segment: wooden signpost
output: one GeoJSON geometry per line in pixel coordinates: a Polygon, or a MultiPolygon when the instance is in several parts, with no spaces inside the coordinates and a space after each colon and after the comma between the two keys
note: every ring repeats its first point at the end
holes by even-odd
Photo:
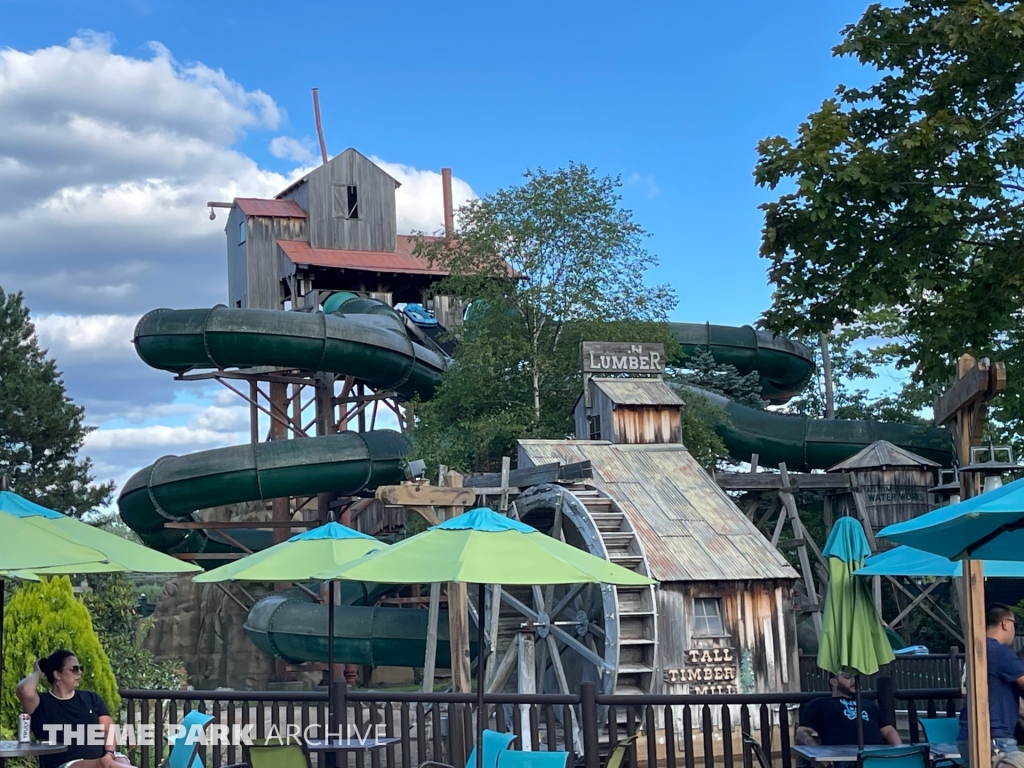
{"type": "MultiPolygon", "coordinates": [[[[964,595],[963,618],[968,680],[967,699],[969,746],[968,763],[973,768],[991,768],[990,722],[986,654],[984,576],[982,560],[964,559],[962,563],[964,595]]],[[[959,465],[969,465],[971,444],[981,441],[988,400],[1006,387],[1006,373],[1004,363],[990,364],[988,360],[978,361],[966,353],[959,358],[956,383],[933,404],[935,425],[950,424],[956,438],[959,465]]],[[[978,478],[971,473],[960,472],[961,500],[969,499],[977,493],[978,478]]]]}

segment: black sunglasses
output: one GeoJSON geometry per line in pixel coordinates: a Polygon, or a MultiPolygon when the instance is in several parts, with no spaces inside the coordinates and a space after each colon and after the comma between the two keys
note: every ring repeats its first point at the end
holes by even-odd
{"type": "Polygon", "coordinates": [[[70,667],[63,671],[67,671],[75,673],[79,673],[83,672],[83,667],[80,665],[74,665],[70,667]]]}

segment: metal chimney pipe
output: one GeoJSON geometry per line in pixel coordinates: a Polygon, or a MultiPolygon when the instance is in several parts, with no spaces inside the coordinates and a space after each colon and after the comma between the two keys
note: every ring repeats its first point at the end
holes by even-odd
{"type": "Polygon", "coordinates": [[[444,221],[445,237],[451,237],[454,235],[454,218],[451,179],[451,168],[441,168],[443,193],[444,221]]]}

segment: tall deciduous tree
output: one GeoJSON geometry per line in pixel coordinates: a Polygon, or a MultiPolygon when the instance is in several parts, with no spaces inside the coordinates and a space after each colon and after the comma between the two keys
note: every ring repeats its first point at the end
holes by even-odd
{"type": "MultiPolygon", "coordinates": [[[[837,324],[866,338],[875,332],[869,315],[878,309],[893,313],[898,335],[906,340],[896,355],[896,364],[913,368],[918,383],[942,384],[951,373],[951,363],[964,351],[1020,362],[1024,357],[1020,320],[1024,294],[1024,262],[1022,258],[1024,145],[1024,4],[1005,1],[906,0],[894,7],[870,6],[859,22],[846,28],[834,54],[852,57],[878,71],[877,83],[866,89],[842,87],[801,125],[795,142],[778,136],[761,141],[755,175],[758,184],[786,191],[765,207],[762,255],[771,261],[769,276],[777,291],[765,324],[778,331],[830,332],[837,324]]],[[[1011,391],[1020,398],[1019,376],[1011,391]]]]}
{"type": "Polygon", "coordinates": [[[55,362],[39,347],[29,313],[21,294],[6,293],[0,287],[0,476],[5,476],[18,493],[43,505],[77,517],[109,501],[114,484],[94,484],[90,460],[77,458],[89,428],[83,424],[84,410],[69,399],[55,362]]]}
{"type": "Polygon", "coordinates": [[[506,188],[467,204],[458,211],[459,231],[452,239],[421,244],[418,251],[451,273],[437,291],[473,301],[466,324],[456,332],[460,343],[457,358],[434,398],[418,407],[416,438],[423,455],[462,469],[486,469],[513,449],[517,437],[560,438],[572,432],[571,409],[581,390],[578,343],[583,340],[667,341],[668,334],[663,322],[675,299],[668,286],[647,287],[643,276],[657,259],[642,246],[646,233],[621,205],[618,178],[599,176],[584,164],[572,164],[555,172],[527,171],[524,184],[506,188]]]}

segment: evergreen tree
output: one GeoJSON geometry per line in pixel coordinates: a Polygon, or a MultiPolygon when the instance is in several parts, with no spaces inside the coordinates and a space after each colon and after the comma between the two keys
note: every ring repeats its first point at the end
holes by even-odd
{"type": "Polygon", "coordinates": [[[3,690],[0,694],[0,722],[7,728],[14,728],[17,714],[22,710],[14,691],[18,682],[31,672],[35,661],[61,648],[73,651],[83,667],[81,687],[100,694],[113,714],[120,709],[120,697],[108,657],[93,626],[89,612],[83,602],[75,598],[69,578],[61,576],[19,586],[6,606],[3,628],[4,634],[3,660],[4,664],[3,690]]]}
{"type": "Polygon", "coordinates": [[[39,347],[34,328],[21,293],[11,294],[0,288],[0,477],[4,475],[18,493],[45,506],[77,517],[110,501],[114,483],[94,484],[90,459],[78,459],[78,453],[90,428],[83,425],[84,409],[74,404],[67,395],[55,362],[39,347]]]}
{"type": "Polygon", "coordinates": [[[765,402],[762,398],[760,380],[756,371],[741,376],[732,364],[718,364],[709,348],[699,348],[694,356],[686,360],[683,365],[673,371],[669,379],[671,383],[677,386],[691,386],[719,394],[746,406],[761,409],[765,409],[765,402]]]}

